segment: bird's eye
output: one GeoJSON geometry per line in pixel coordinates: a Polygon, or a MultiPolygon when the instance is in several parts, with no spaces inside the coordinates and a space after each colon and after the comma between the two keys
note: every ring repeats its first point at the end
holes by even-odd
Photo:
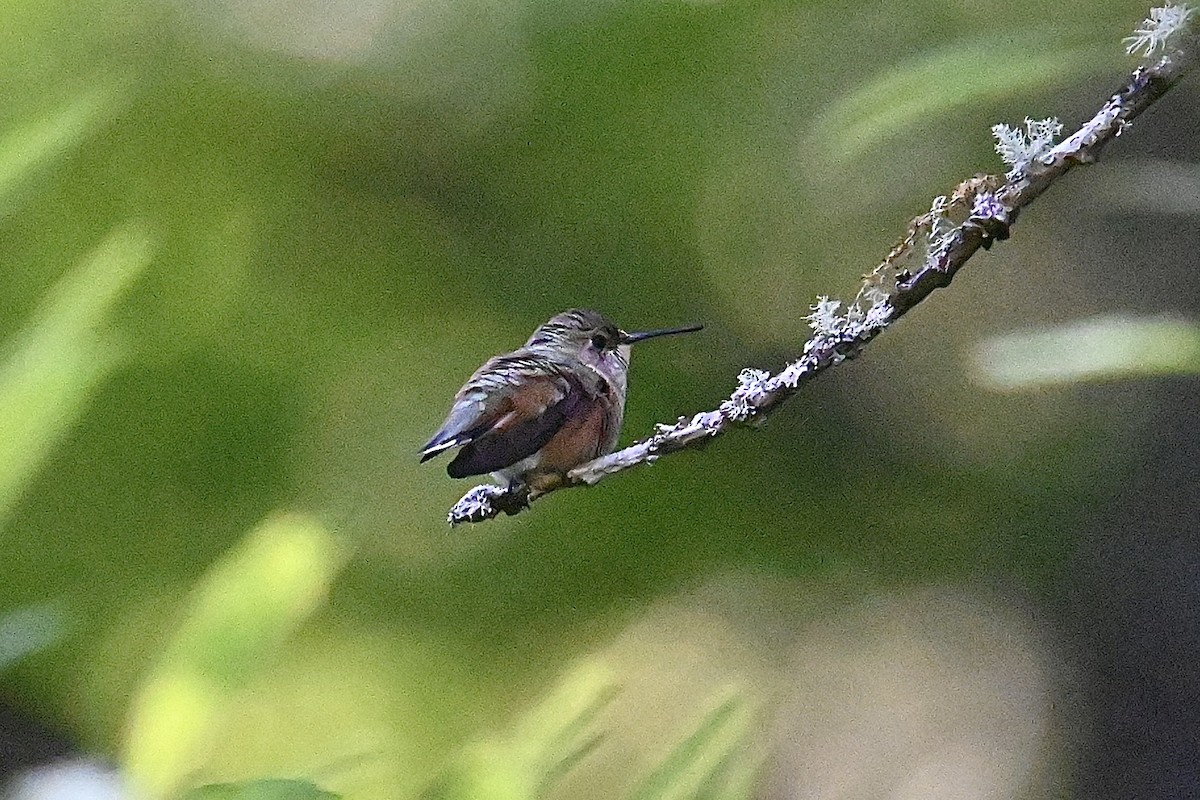
{"type": "Polygon", "coordinates": [[[607,348],[609,344],[609,339],[604,333],[594,333],[591,338],[591,345],[598,350],[603,350],[607,348]]]}

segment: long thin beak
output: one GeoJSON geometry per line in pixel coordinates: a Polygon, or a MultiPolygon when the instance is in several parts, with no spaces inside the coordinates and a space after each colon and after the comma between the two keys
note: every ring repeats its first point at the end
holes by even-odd
{"type": "Polygon", "coordinates": [[[694,332],[699,331],[703,329],[703,325],[699,324],[690,326],[674,328],[658,329],[640,332],[630,333],[621,332],[620,339],[621,344],[630,344],[662,336],[694,332]]]}

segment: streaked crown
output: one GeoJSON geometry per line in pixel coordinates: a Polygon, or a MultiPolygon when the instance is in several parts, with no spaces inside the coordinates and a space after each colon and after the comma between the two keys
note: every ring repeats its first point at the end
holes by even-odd
{"type": "Polygon", "coordinates": [[[575,308],[559,313],[537,328],[526,343],[526,347],[534,348],[567,344],[582,344],[589,341],[599,349],[614,349],[620,344],[622,336],[620,329],[610,320],[602,314],[592,309],[575,308]]]}

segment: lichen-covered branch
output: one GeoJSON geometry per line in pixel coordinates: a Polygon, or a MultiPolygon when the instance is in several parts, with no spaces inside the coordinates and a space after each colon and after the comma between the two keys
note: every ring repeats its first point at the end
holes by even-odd
{"type": "Polygon", "coordinates": [[[479,522],[502,514],[517,514],[540,496],[560,488],[595,484],[607,476],[657,460],[661,456],[702,445],[732,428],[759,422],[818,374],[858,355],[879,334],[939,288],[947,287],[973,254],[1007,238],[1019,212],[1076,165],[1094,163],[1105,146],[1121,134],[1137,116],[1154,103],[1196,63],[1198,45],[1185,31],[1193,10],[1181,5],[1155,9],[1127,41],[1129,53],[1142,52],[1145,60],[1089,121],[1056,145],[1052,141],[1062,129],[1057,120],[1026,120],[1024,130],[998,125],[993,128],[998,151],[1010,170],[1003,176],[980,175],[962,182],[951,195],[935,198],[930,211],[914,219],[902,239],[876,268],[865,276],[858,295],[849,305],[824,297],[819,298],[807,318],[813,331],[800,356],[775,374],[755,369],[743,369],[734,392],[715,409],[657,426],[650,437],[573,469],[559,484],[533,493],[526,487],[475,486],[449,511],[449,523],[479,522]]]}

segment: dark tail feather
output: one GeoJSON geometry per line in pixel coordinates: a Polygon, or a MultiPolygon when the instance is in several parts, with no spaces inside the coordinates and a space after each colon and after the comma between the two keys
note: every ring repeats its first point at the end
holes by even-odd
{"type": "Polygon", "coordinates": [[[460,443],[457,436],[447,436],[444,432],[440,431],[420,450],[420,463],[423,463],[447,450],[456,446],[460,443]]]}

